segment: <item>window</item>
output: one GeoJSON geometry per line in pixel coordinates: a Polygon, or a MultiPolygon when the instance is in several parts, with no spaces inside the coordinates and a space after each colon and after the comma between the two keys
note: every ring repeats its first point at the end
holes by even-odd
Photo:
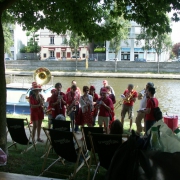
{"type": "Polygon", "coordinates": [[[43,57],[46,58],[46,53],[45,54],[44,52],[43,57]]]}
{"type": "Polygon", "coordinates": [[[86,54],[82,54],[82,57],[85,58],[86,56],[86,54]]]}
{"type": "Polygon", "coordinates": [[[54,44],[54,36],[51,36],[50,39],[50,44],[54,44]]]}
{"type": "Polygon", "coordinates": [[[62,36],[62,40],[61,44],[67,44],[67,41],[66,36],[62,36]]]}
{"type": "Polygon", "coordinates": [[[50,57],[54,57],[54,51],[50,51],[50,57]]]}

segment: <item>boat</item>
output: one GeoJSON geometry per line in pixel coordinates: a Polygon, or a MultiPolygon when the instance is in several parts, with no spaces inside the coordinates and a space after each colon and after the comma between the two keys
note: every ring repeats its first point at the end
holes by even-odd
{"type": "MultiPolygon", "coordinates": [[[[6,113],[9,114],[21,114],[28,115],[30,114],[30,110],[29,99],[28,99],[30,91],[31,91],[32,84],[31,83],[27,83],[21,82],[23,83],[17,83],[13,82],[6,85],[7,98],[6,103],[6,113]]],[[[47,98],[51,96],[51,91],[53,88],[53,80],[51,85],[48,85],[52,77],[50,71],[46,68],[42,67],[35,70],[34,77],[35,82],[36,82],[42,86],[42,90],[41,93],[43,96],[46,103],[47,98]]]]}
{"type": "MultiPolygon", "coordinates": [[[[22,83],[11,83],[6,85],[7,96],[6,109],[6,113],[9,114],[20,114],[29,115],[30,113],[30,109],[29,102],[27,98],[28,97],[31,90],[31,84],[29,84],[27,83],[22,85],[22,83]]],[[[51,89],[53,89],[53,85],[44,85],[46,86],[42,86],[42,90],[41,93],[45,99],[45,103],[46,101],[46,99],[51,96],[51,89]]]]}

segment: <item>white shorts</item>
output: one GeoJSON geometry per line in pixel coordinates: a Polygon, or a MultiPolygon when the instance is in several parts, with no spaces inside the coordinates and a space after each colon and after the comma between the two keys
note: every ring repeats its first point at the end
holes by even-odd
{"type": "Polygon", "coordinates": [[[98,123],[101,127],[104,121],[105,126],[108,127],[109,125],[110,118],[108,117],[98,116],[98,123]]]}

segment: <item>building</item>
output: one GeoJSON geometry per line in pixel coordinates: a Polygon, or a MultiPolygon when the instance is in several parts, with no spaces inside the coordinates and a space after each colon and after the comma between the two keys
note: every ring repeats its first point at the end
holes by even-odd
{"type": "Polygon", "coordinates": [[[14,42],[12,47],[10,47],[11,55],[10,55],[6,53],[5,54],[5,58],[9,58],[13,60],[17,60],[17,55],[20,51],[21,48],[27,44],[27,39],[26,32],[22,30],[22,27],[16,23],[13,27],[12,25],[12,29],[10,30],[12,35],[13,41],[14,42]]]}
{"type": "MultiPolygon", "coordinates": [[[[45,29],[41,29],[39,32],[39,43],[41,47],[41,60],[43,60],[49,57],[55,57],[62,60],[71,59],[75,54],[75,50],[65,43],[66,40],[69,40],[70,36],[69,38],[68,35],[60,34],[59,35],[50,31],[51,30],[45,29]]],[[[78,50],[77,55],[81,59],[86,58],[86,57],[88,53],[88,48],[85,46],[80,46],[78,50]]]]}
{"type": "MultiPolygon", "coordinates": [[[[121,49],[118,54],[118,60],[134,61],[137,57],[137,59],[141,58],[142,59],[146,59],[146,61],[153,62],[157,61],[157,55],[155,51],[156,50],[150,49],[152,50],[143,50],[142,48],[144,44],[144,40],[143,40],[140,42],[136,40],[137,35],[140,34],[141,30],[141,26],[134,22],[131,22],[131,27],[129,35],[129,38],[126,40],[121,42],[121,49]]],[[[110,42],[108,41],[106,41],[106,60],[115,58],[115,53],[109,47],[110,42]]],[[[169,57],[169,52],[163,52],[160,56],[160,61],[167,61],[169,57]]]]}

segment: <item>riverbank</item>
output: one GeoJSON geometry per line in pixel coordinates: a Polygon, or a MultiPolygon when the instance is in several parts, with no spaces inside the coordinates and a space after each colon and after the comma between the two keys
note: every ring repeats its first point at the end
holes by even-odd
{"type": "MultiPolygon", "coordinates": [[[[171,73],[167,74],[163,74],[145,73],[118,73],[100,72],[65,72],[51,71],[51,75],[53,76],[57,76],[62,77],[62,76],[69,77],[102,77],[107,78],[105,77],[118,78],[142,78],[147,79],[145,78],[156,79],[180,79],[180,74],[175,74],[171,73]]],[[[8,68],[5,72],[6,75],[11,75],[9,74],[20,76],[33,76],[34,72],[35,71],[22,71],[8,70],[8,68]]]]}

